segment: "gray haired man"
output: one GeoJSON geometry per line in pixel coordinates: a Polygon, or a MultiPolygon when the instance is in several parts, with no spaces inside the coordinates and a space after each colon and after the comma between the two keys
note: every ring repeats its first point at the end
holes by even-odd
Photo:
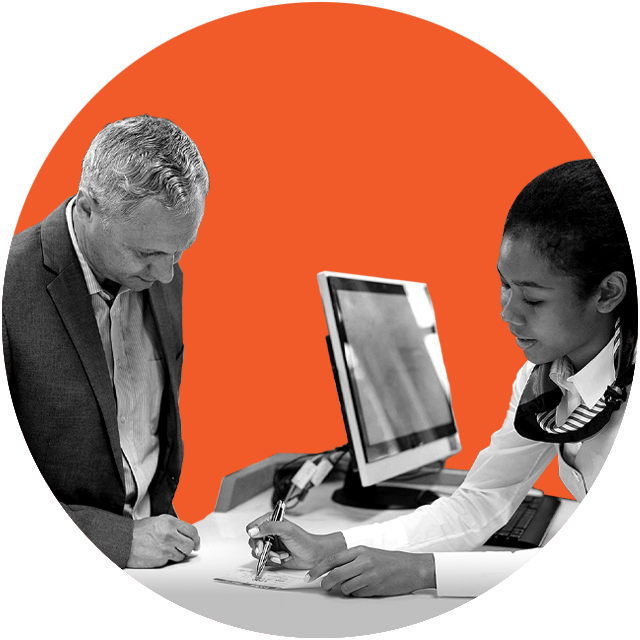
{"type": "Polygon", "coordinates": [[[181,470],[183,453],[178,398],[184,350],[182,338],[182,274],[177,261],[196,239],[209,187],[208,171],[194,142],[170,120],[143,115],[109,124],[95,137],[85,157],[78,193],[39,223],[14,237],[6,269],[3,300],[3,347],[9,387],[18,421],[36,464],[61,506],[97,547],[121,567],[153,567],[183,560],[201,544],[195,527],[178,519],[172,505],[181,470]]]}

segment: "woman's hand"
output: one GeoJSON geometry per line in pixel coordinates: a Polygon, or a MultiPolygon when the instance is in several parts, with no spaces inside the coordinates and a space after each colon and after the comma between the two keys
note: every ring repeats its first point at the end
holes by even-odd
{"type": "Polygon", "coordinates": [[[304,580],[313,581],[326,574],[321,583],[322,588],[328,592],[338,588],[345,595],[357,597],[387,596],[407,594],[420,589],[435,588],[435,565],[433,553],[412,553],[397,551],[388,551],[361,546],[357,546],[327,557],[309,571],[304,580]]]}
{"type": "Polygon", "coordinates": [[[344,538],[340,532],[322,535],[311,534],[289,521],[276,522],[270,521],[271,513],[268,513],[253,521],[246,527],[247,532],[250,537],[248,542],[252,550],[252,555],[258,559],[263,549],[263,538],[268,535],[274,535],[278,537],[279,545],[275,545],[269,553],[268,564],[273,565],[282,565],[292,569],[308,569],[316,565],[324,558],[345,549],[346,545],[344,538]]]}

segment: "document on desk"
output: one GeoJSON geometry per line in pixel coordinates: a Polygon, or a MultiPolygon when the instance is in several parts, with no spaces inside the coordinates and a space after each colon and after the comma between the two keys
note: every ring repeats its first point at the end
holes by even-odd
{"type": "Polygon", "coordinates": [[[264,589],[277,590],[311,588],[318,587],[321,581],[316,581],[312,583],[306,583],[303,579],[306,571],[289,571],[285,572],[278,570],[268,570],[263,572],[260,578],[256,578],[255,570],[247,568],[240,567],[225,575],[213,579],[218,582],[264,589]]]}

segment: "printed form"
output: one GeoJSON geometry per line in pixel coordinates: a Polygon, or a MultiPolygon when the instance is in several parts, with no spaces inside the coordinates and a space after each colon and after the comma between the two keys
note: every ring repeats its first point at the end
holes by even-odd
{"type": "Polygon", "coordinates": [[[254,587],[254,588],[278,590],[310,588],[316,588],[320,587],[321,580],[317,580],[311,583],[305,582],[303,578],[307,571],[265,570],[262,574],[260,578],[256,578],[256,573],[254,569],[240,567],[225,575],[214,579],[216,581],[223,583],[254,587]]]}

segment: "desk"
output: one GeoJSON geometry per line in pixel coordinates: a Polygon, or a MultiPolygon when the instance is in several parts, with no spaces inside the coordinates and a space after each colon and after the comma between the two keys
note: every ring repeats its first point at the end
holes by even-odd
{"type": "MultiPolygon", "coordinates": [[[[156,593],[185,608],[213,620],[252,631],[296,637],[339,637],[370,634],[400,628],[432,618],[468,602],[470,598],[438,598],[433,591],[427,590],[408,595],[388,598],[348,598],[324,593],[318,580],[317,588],[283,592],[223,584],[213,580],[240,566],[255,568],[256,562],[250,555],[245,528],[252,519],[271,510],[270,491],[266,490],[225,512],[214,512],[196,524],[201,538],[201,549],[182,563],[155,569],[126,569],[127,573],[156,593]]],[[[325,483],[308,494],[305,501],[286,515],[288,519],[315,533],[328,533],[338,529],[391,519],[408,511],[377,512],[341,506],[331,501],[331,494],[341,483],[334,481],[325,483]]],[[[573,512],[578,503],[563,499],[547,535],[547,541],[555,534],[573,512]]]]}

